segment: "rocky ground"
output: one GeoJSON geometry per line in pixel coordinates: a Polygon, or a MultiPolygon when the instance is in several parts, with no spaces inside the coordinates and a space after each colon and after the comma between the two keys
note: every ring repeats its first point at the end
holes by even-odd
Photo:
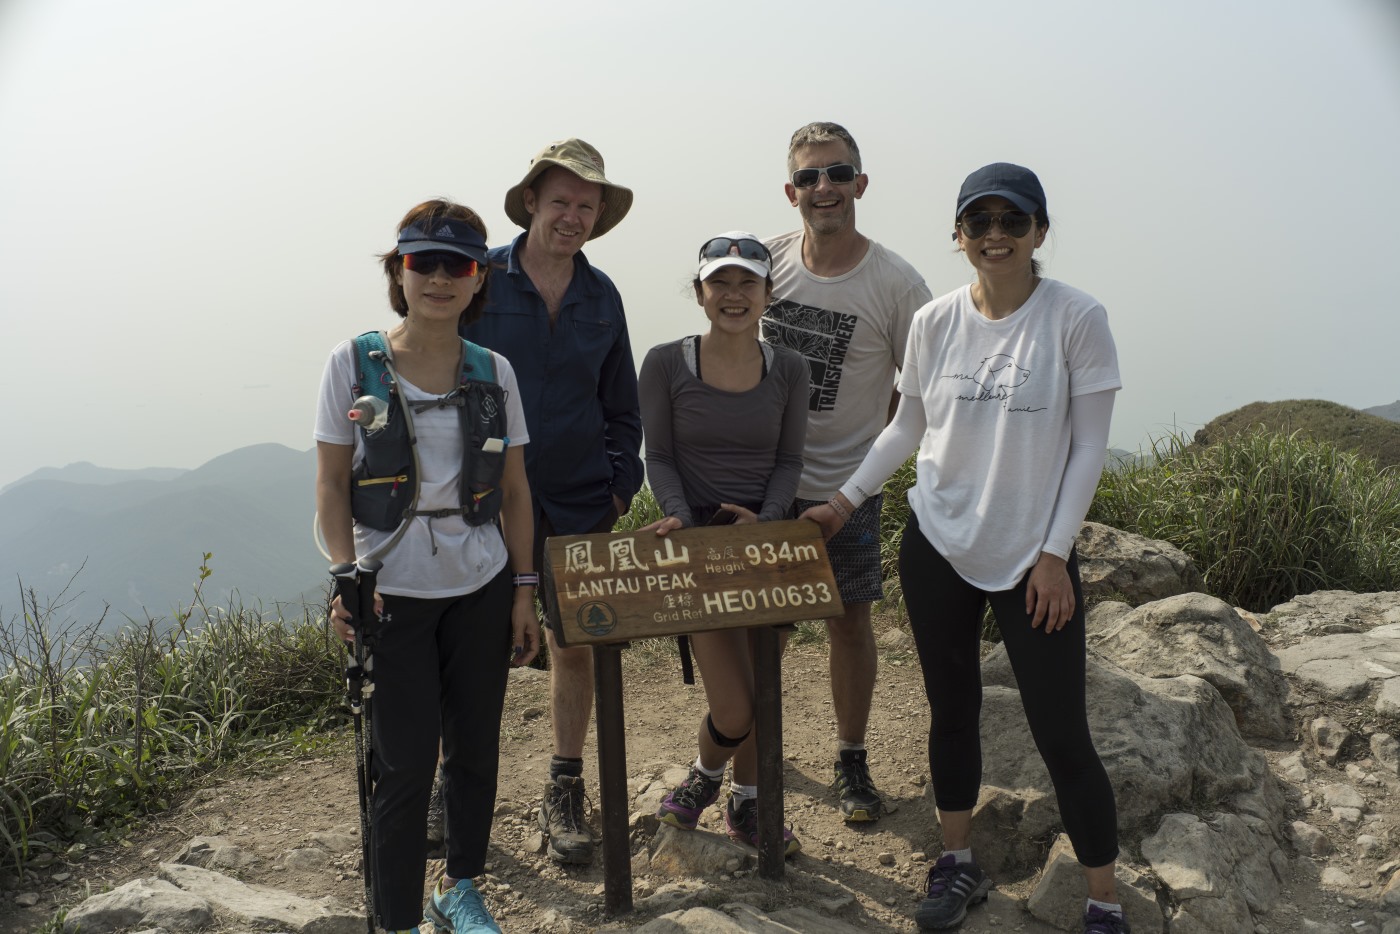
{"type": "MultiPolygon", "coordinates": [[[[1128,750],[1118,732],[1093,724],[1119,795],[1124,828],[1124,884],[1135,932],[1400,933],[1400,784],[1394,716],[1384,702],[1400,664],[1400,593],[1372,603],[1293,604],[1293,610],[1255,621],[1263,633],[1252,650],[1285,658],[1267,683],[1246,684],[1253,664],[1245,660],[1237,689],[1212,669],[1211,652],[1240,659],[1219,621],[1198,622],[1203,596],[1162,601],[1156,622],[1125,606],[1099,609],[1091,620],[1091,709],[1113,690],[1144,692],[1113,716],[1127,722],[1159,719],[1150,690],[1175,684],[1166,709],[1196,703],[1193,723],[1206,723],[1217,708],[1235,719],[1223,738],[1178,725],[1180,753],[1200,741],[1219,750],[1218,778],[1207,780],[1199,762],[1181,779],[1167,750],[1128,750]],[[1200,674],[1181,678],[1127,673],[1145,653],[1122,640],[1158,630],[1204,633],[1217,647],[1186,644],[1200,674]],[[1331,636],[1363,636],[1360,655],[1337,648],[1290,660],[1289,652],[1331,636]],[[1319,681],[1319,666],[1331,673],[1372,665],[1350,688],[1319,681]],[[1140,808],[1136,801],[1158,793],[1167,797],[1140,808]],[[1153,772],[1172,789],[1153,791],[1153,772]],[[1199,837],[1206,850],[1180,849],[1199,837]]],[[[483,891],[505,930],[515,932],[623,930],[911,931],[930,856],[939,852],[926,763],[927,714],[916,660],[897,618],[880,619],[880,673],[869,737],[873,777],[886,793],[893,813],[874,825],[847,826],[838,819],[829,790],[834,730],[823,643],[791,645],[783,663],[787,817],[804,846],[778,884],[757,878],[752,851],[728,844],[717,806],[695,834],[680,834],[646,819],[661,791],[691,758],[704,694],[682,685],[673,649],[649,643],[624,652],[636,912],[617,919],[602,916],[602,867],[561,867],[542,855],[534,818],[550,752],[545,675],[531,670],[515,673],[506,706],[498,816],[483,891]]],[[[95,893],[163,876],[186,888],[172,862],[203,865],[227,877],[319,900],[320,920],[301,927],[219,907],[198,926],[217,933],[250,930],[363,931],[355,782],[347,746],[264,775],[231,775],[213,782],[118,845],[38,868],[21,884],[7,883],[0,906],[0,931],[33,931],[95,893]]],[[[1041,934],[1070,929],[1065,918],[1082,907],[1078,876],[1030,779],[992,759],[1009,756],[1035,764],[1035,752],[1007,726],[1008,743],[988,742],[988,790],[979,809],[984,862],[997,865],[994,898],[971,912],[961,931],[1041,934]]],[[[996,653],[987,661],[988,719],[1001,716],[996,653]]],[[[125,915],[126,930],[150,929],[153,919],[125,915]]],[[[93,915],[82,931],[116,930],[93,915]]]]}

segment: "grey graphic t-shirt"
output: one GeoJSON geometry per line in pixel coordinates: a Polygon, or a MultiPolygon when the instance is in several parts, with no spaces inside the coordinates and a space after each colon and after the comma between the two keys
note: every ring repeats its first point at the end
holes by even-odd
{"type": "Polygon", "coordinates": [[[909,263],[872,240],[862,261],[847,274],[832,278],[817,277],[807,270],[801,258],[803,231],[796,231],[766,241],[773,256],[774,296],[762,322],[765,340],[795,350],[805,358],[811,370],[808,425],[799,498],[825,499],[833,495],[858,466],[886,421],[896,370],[903,360],[909,328],[915,312],[932,298],[928,287],[909,263]]]}

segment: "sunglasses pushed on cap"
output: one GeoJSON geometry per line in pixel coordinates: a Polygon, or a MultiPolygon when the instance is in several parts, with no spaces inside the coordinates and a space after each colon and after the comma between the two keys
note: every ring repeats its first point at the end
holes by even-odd
{"type": "Polygon", "coordinates": [[[771,276],[772,258],[768,248],[753,234],[742,231],[731,231],[709,239],[700,247],[698,276],[702,281],[717,270],[727,266],[738,266],[766,279],[771,276]]]}

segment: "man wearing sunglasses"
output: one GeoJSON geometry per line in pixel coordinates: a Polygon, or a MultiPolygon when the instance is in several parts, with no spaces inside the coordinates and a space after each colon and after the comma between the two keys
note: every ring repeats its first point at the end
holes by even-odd
{"type": "MultiPolygon", "coordinates": [[[[599,151],[580,139],[568,139],[549,144],[536,155],[522,181],[506,192],[505,214],[525,230],[512,243],[489,250],[489,300],[482,318],[462,331],[463,336],[505,356],[515,369],[530,438],[524,457],[535,513],[535,571],[542,567],[543,544],[547,536],[610,531],[642,484],[641,427],[636,374],[621,297],[610,279],[590,264],[581,250],[585,242],[610,231],[630,211],[632,191],[607,180],[599,151]]],[[[588,646],[562,649],[548,629],[554,754],[538,822],[549,839],[548,855],[563,863],[589,863],[595,842],[584,812],[583,748],[592,706],[592,650],[588,646]]]]}
{"type": "MultiPolygon", "coordinates": [[[[764,338],[803,353],[811,368],[808,426],[796,513],[831,499],[861,461],[893,410],[895,373],[903,359],[907,335],[915,311],[932,299],[929,288],[909,263],[856,230],[855,205],[869,184],[852,134],[836,123],[816,122],[796,130],[789,144],[785,193],[802,218],[802,229],[767,241],[773,257],[773,296],[764,318],[764,338]]],[[[874,821],[883,814],[883,802],[868,772],[864,740],[878,666],[869,605],[883,595],[880,555],[880,495],[866,500],[827,546],[845,610],[843,616],[827,620],[833,700],[837,721],[838,745],[833,786],[846,821],[874,821]]]]}

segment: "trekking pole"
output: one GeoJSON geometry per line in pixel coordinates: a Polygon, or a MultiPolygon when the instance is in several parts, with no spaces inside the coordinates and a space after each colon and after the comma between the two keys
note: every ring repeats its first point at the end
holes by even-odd
{"type": "Polygon", "coordinates": [[[372,642],[374,635],[370,622],[373,615],[376,579],[382,563],[373,559],[366,559],[357,564],[343,563],[329,568],[335,585],[334,592],[340,596],[343,608],[350,614],[350,626],[356,631],[353,647],[347,645],[346,680],[346,698],[354,723],[356,765],[362,844],[362,875],[364,882],[367,926],[369,934],[374,934],[376,914],[373,893],[371,860],[372,822],[372,783],[371,762],[372,742],[366,743],[364,723],[372,726],[373,666],[372,642]]]}

